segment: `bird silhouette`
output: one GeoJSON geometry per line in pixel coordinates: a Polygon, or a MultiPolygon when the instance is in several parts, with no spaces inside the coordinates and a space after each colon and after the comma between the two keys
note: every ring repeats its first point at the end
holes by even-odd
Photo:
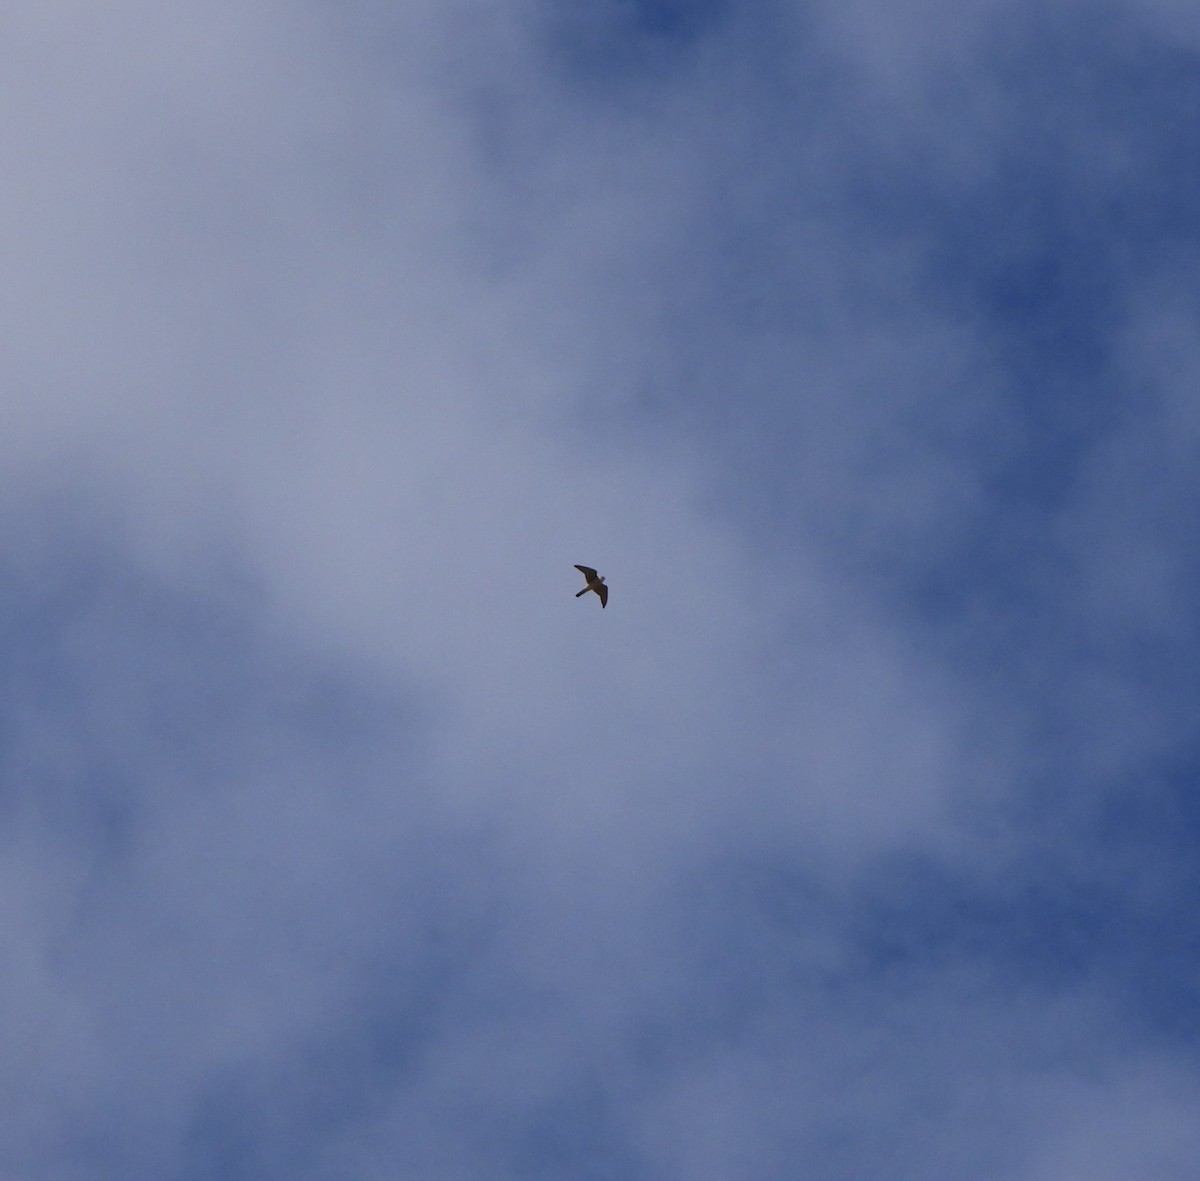
{"type": "Polygon", "coordinates": [[[587,584],[575,597],[580,597],[590,591],[594,591],[600,599],[602,608],[607,606],[608,588],[605,584],[605,576],[600,576],[594,568],[576,564],[575,568],[583,574],[587,584]]]}

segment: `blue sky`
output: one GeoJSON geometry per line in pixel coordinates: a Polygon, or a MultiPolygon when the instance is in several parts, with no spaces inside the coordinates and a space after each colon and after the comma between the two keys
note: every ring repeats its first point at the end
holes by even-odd
{"type": "Polygon", "coordinates": [[[671,3],[214,3],[183,10],[124,0],[111,6],[19,4],[3,22],[5,425],[0,435],[0,617],[2,661],[0,1171],[13,1179],[659,1179],[920,1177],[929,1181],[1191,1181],[1200,1152],[1197,559],[1200,338],[1200,20],[1185,3],[671,3]],[[574,599],[579,561],[609,577],[610,604],[574,599]]]}

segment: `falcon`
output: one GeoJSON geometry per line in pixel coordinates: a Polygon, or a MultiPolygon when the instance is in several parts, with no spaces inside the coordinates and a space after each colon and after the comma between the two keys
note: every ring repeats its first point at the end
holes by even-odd
{"type": "Polygon", "coordinates": [[[586,584],[582,591],[577,592],[575,597],[580,597],[589,591],[593,591],[599,596],[602,608],[607,606],[608,588],[605,584],[605,577],[597,574],[595,569],[585,566],[576,564],[575,568],[585,576],[586,584]]]}

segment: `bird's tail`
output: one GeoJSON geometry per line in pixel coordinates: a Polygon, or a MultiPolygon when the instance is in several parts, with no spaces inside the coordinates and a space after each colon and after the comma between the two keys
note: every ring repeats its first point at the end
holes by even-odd
{"type": "Polygon", "coordinates": [[[580,597],[584,594],[588,593],[588,591],[592,588],[588,587],[584,587],[582,590],[576,593],[575,597],[580,597]]]}

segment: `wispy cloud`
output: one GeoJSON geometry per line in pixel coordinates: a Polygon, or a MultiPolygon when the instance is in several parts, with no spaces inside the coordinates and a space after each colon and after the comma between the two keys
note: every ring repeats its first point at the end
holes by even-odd
{"type": "Polygon", "coordinates": [[[1195,370],[1195,23],[1182,7],[1032,10],[927,3],[918,21],[869,1],[833,6],[468,4],[283,10],[270,6],[25,10],[12,17],[0,78],[12,181],[1,200],[6,270],[0,620],[5,644],[0,880],[6,936],[0,1081],[8,1173],[35,1181],[76,1177],[775,1177],[1187,1177],[1196,1157],[1195,869],[1195,370]],[[609,575],[606,612],[577,604],[576,561],[609,575]]]}

